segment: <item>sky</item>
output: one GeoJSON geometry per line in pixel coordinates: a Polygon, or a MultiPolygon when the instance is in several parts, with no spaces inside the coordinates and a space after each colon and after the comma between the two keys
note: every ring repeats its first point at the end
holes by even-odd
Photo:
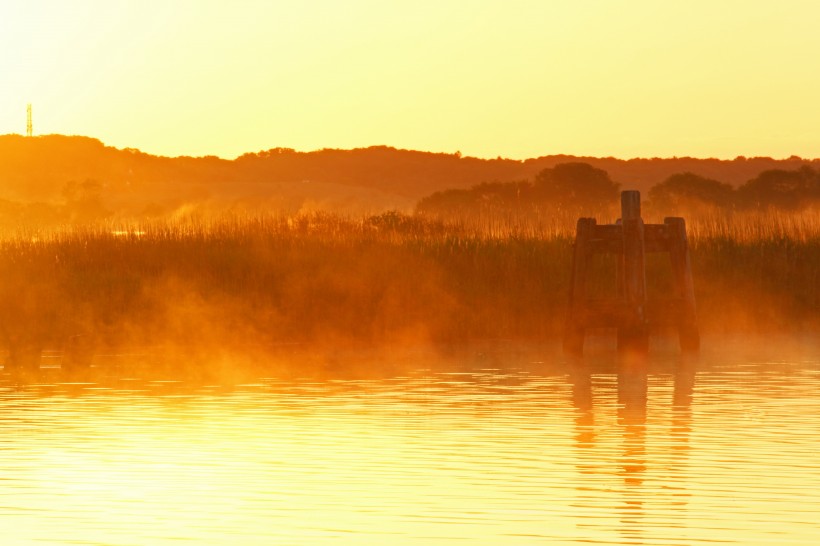
{"type": "Polygon", "coordinates": [[[304,151],[377,145],[485,157],[525,158],[556,154],[621,157],[820,157],[820,31],[820,1],[690,0],[681,3],[650,0],[299,0],[117,0],[25,1],[0,0],[0,134],[26,133],[26,105],[32,103],[34,135],[55,133],[92,136],[111,146],[136,148],[152,154],[232,157],[282,146],[304,151]]]}

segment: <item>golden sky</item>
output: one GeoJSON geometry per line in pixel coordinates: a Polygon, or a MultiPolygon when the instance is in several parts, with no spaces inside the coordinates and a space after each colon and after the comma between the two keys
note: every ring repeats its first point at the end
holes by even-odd
{"type": "Polygon", "coordinates": [[[307,150],[378,145],[488,157],[526,158],[558,153],[623,157],[820,156],[820,31],[820,1],[690,0],[681,3],[652,0],[392,0],[56,0],[0,1],[0,133],[24,133],[26,104],[33,103],[35,134],[61,133],[93,136],[114,147],[132,147],[162,155],[215,155],[227,157],[279,146],[307,150]]]}

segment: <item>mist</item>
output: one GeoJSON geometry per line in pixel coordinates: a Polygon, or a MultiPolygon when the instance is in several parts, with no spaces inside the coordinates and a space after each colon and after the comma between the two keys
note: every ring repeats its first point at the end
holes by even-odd
{"type": "MultiPolygon", "coordinates": [[[[487,219],[485,225],[455,220],[448,222],[395,212],[361,216],[316,212],[292,214],[202,216],[120,225],[102,223],[6,236],[0,243],[0,335],[9,352],[8,366],[25,367],[44,350],[60,350],[68,361],[84,367],[103,354],[132,355],[119,361],[135,366],[163,366],[181,370],[227,370],[264,363],[284,374],[298,352],[320,371],[331,356],[345,350],[437,349],[484,340],[511,340],[523,343],[557,342],[564,328],[572,248],[572,229],[505,218],[487,219]]],[[[805,334],[818,331],[820,226],[816,216],[788,217],[761,215],[720,223],[713,216],[689,222],[699,326],[705,336],[805,334]]],[[[663,293],[671,283],[669,265],[658,254],[647,260],[648,297],[663,293]]],[[[614,264],[603,261],[596,265],[591,288],[603,296],[613,290],[614,264]]]]}

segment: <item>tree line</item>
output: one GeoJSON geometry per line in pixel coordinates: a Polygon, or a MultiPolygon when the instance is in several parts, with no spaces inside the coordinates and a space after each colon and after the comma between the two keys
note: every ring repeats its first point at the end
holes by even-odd
{"type": "Polygon", "coordinates": [[[684,214],[695,206],[798,209],[816,201],[816,170],[820,170],[820,159],[741,157],[731,160],[684,158],[601,158],[554,155],[522,160],[473,158],[456,153],[433,153],[378,146],[348,150],[327,149],[303,152],[283,147],[245,154],[232,160],[215,157],[160,157],[129,148],[117,149],[89,137],[54,135],[31,137],[0,135],[0,230],[32,225],[49,226],[105,220],[156,219],[194,213],[278,211],[289,213],[318,210],[355,214],[396,210],[409,213],[422,198],[419,210],[440,210],[447,214],[455,210],[566,210],[573,215],[593,213],[607,203],[617,205],[617,180],[642,192],[646,206],[655,201],[664,214],[684,214]]]}
{"type": "MultiPolygon", "coordinates": [[[[559,211],[569,214],[590,214],[611,212],[617,204],[621,184],[614,181],[606,171],[583,162],[567,162],[543,169],[531,180],[481,183],[468,189],[450,189],[436,192],[419,200],[416,211],[425,214],[475,213],[485,211],[517,211],[531,209],[559,211]]],[[[645,196],[645,204],[649,209],[661,211],[668,216],[731,210],[767,210],[796,211],[820,206],[820,171],[805,165],[795,169],[775,169],[765,170],[736,188],[727,183],[690,172],[674,174],[649,189],[645,196]]]]}

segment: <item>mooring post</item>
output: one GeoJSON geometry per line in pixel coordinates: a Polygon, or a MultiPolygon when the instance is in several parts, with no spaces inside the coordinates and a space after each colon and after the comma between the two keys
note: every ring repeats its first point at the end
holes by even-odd
{"type": "Polygon", "coordinates": [[[699,350],[700,344],[699,334],[697,326],[694,285],[684,219],[679,217],[670,217],[664,219],[669,241],[669,251],[672,270],[677,296],[681,301],[677,322],[681,349],[685,352],[695,352],[699,350]]]}
{"type": "Polygon", "coordinates": [[[621,218],[624,222],[628,219],[641,219],[641,213],[640,192],[636,190],[621,191],[621,218]]]}
{"type": "Polygon", "coordinates": [[[639,191],[623,191],[621,195],[621,205],[623,232],[623,281],[624,297],[627,307],[628,321],[618,327],[618,349],[624,351],[638,351],[645,352],[648,348],[648,331],[645,314],[646,300],[644,225],[641,215],[640,196],[639,191]]]}
{"type": "Polygon", "coordinates": [[[564,341],[564,352],[573,357],[582,356],[586,328],[608,327],[617,329],[618,348],[630,366],[641,365],[648,351],[650,319],[653,325],[668,323],[671,317],[679,332],[681,346],[685,354],[697,352],[700,343],[696,320],[694,287],[685,224],[683,218],[667,218],[663,224],[645,224],[641,216],[640,192],[624,190],[621,194],[621,217],[615,225],[598,225],[594,218],[578,219],[569,292],[569,303],[564,341]],[[656,300],[647,312],[646,252],[669,252],[675,289],[674,297],[656,300]],[[591,257],[595,253],[616,254],[616,276],[617,294],[615,298],[589,299],[587,289],[591,257]]]}
{"type": "MultiPolygon", "coordinates": [[[[616,297],[623,300],[625,297],[624,265],[624,256],[623,251],[615,255],[616,265],[616,297]]],[[[622,229],[623,222],[621,218],[616,221],[615,225],[620,226],[622,229]]]]}
{"type": "Polygon", "coordinates": [[[586,286],[589,258],[591,251],[590,244],[597,221],[593,218],[580,218],[577,222],[570,286],[568,314],[564,339],[564,350],[568,355],[577,356],[582,356],[585,331],[584,318],[586,303],[586,286]]]}

